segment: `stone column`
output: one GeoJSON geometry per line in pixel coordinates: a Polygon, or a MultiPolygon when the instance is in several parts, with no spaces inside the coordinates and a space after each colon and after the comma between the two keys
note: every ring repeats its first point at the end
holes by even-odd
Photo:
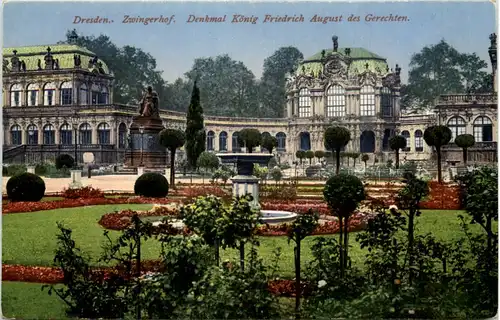
{"type": "Polygon", "coordinates": [[[39,106],[44,104],[44,97],[43,84],[39,84],[38,95],[38,104],[39,106]]]}
{"type": "Polygon", "coordinates": [[[92,132],[91,143],[94,144],[98,144],[98,135],[97,124],[94,124],[92,127],[92,132]]]}
{"type": "Polygon", "coordinates": [[[219,145],[219,141],[220,133],[218,134],[214,134],[214,138],[213,145],[214,149],[216,152],[220,151],[219,148],[220,148],[219,145]]]}
{"type": "Polygon", "coordinates": [[[54,131],[55,137],[54,137],[55,139],[55,145],[60,144],[60,133],[59,124],[55,125],[54,124],[55,133],[54,131]]]}
{"type": "Polygon", "coordinates": [[[323,95],[318,97],[317,98],[317,114],[322,116],[326,116],[325,107],[325,100],[323,95]]]}
{"type": "Polygon", "coordinates": [[[27,106],[27,85],[26,83],[22,83],[22,91],[20,93],[21,97],[20,98],[20,105],[23,106],[27,106]]]}

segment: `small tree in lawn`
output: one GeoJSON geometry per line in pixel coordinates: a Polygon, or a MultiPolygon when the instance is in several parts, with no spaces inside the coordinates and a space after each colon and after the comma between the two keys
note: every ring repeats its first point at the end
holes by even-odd
{"type": "Polygon", "coordinates": [[[261,145],[262,139],[261,133],[256,129],[250,128],[245,128],[240,131],[238,135],[238,142],[240,145],[244,145],[247,149],[248,153],[252,153],[253,149],[254,148],[261,145]]]}
{"type": "MultiPolygon", "coordinates": [[[[198,158],[197,163],[197,167],[202,168],[208,171],[213,172],[213,171],[218,169],[220,165],[220,163],[219,159],[214,153],[205,151],[203,152],[202,152],[198,158]]],[[[203,177],[203,184],[204,182],[204,175],[203,177]]]]}
{"type": "Polygon", "coordinates": [[[389,139],[389,145],[391,149],[395,151],[396,165],[395,163],[396,169],[399,169],[399,153],[400,149],[404,149],[407,145],[407,141],[406,138],[401,135],[395,135],[389,139]]]}
{"type": "Polygon", "coordinates": [[[309,159],[309,163],[310,165],[312,164],[312,160],[314,157],[314,151],[310,150],[309,150],[307,151],[306,152],[306,158],[309,159]]]}
{"type": "Polygon", "coordinates": [[[321,159],[325,157],[325,152],[321,150],[318,150],[314,152],[315,157],[317,158],[320,163],[321,159]]]}
{"type": "Polygon", "coordinates": [[[177,129],[165,129],[160,132],[159,137],[159,143],[170,151],[170,186],[175,190],[175,158],[176,150],[184,145],[186,141],[185,138],[185,132],[177,129]]]}
{"type": "Polygon", "coordinates": [[[186,144],[185,148],[188,162],[192,169],[196,169],[198,158],[203,151],[205,151],[206,141],[206,134],[204,124],[203,110],[200,103],[200,92],[195,80],[194,83],[191,100],[187,113],[186,134],[186,144]]]}
{"type": "Polygon", "coordinates": [[[437,155],[438,181],[440,183],[442,183],[441,151],[442,146],[447,145],[450,141],[452,137],[452,132],[448,127],[441,125],[436,126],[431,126],[427,128],[424,132],[424,139],[428,146],[435,147],[437,155]]]}
{"type": "Polygon", "coordinates": [[[319,215],[315,213],[310,209],[307,214],[303,214],[299,215],[295,221],[291,225],[288,229],[288,243],[292,240],[294,241],[296,245],[294,249],[294,253],[295,277],[296,284],[295,289],[296,293],[295,304],[295,308],[296,318],[298,318],[300,310],[301,288],[301,275],[300,270],[301,266],[300,262],[301,248],[301,241],[306,237],[312,234],[318,225],[319,215]]]}
{"type": "Polygon", "coordinates": [[[365,171],[367,166],[367,161],[370,159],[368,154],[363,154],[361,158],[361,161],[363,161],[365,166],[365,171]]]}
{"type": "Polygon", "coordinates": [[[265,148],[270,154],[272,154],[274,147],[275,149],[277,145],[277,141],[276,137],[274,137],[268,134],[263,134],[262,136],[261,147],[265,148]]]}
{"type": "Polygon", "coordinates": [[[341,269],[341,276],[344,277],[344,272],[348,264],[348,232],[349,218],[356,209],[360,202],[366,198],[364,186],[361,180],[355,176],[344,174],[338,174],[328,179],[323,192],[324,198],[328,205],[330,210],[334,216],[338,217],[339,223],[339,246],[341,269]]]}
{"type": "Polygon", "coordinates": [[[456,145],[462,148],[463,154],[463,160],[465,166],[467,163],[467,149],[475,145],[475,139],[473,135],[469,134],[461,134],[456,137],[454,143],[455,141],[456,145]]]}
{"type": "Polygon", "coordinates": [[[356,160],[360,157],[360,153],[354,152],[352,153],[352,157],[354,161],[353,167],[354,165],[354,168],[356,164],[356,160]]]}
{"type": "Polygon", "coordinates": [[[278,185],[279,181],[281,181],[281,180],[283,176],[282,170],[279,168],[278,167],[271,169],[271,170],[270,174],[273,180],[275,180],[276,185],[278,185]]]}
{"type": "Polygon", "coordinates": [[[303,150],[299,150],[297,151],[296,152],[296,158],[300,159],[299,160],[301,165],[302,165],[302,160],[306,158],[306,152],[303,150]]]}
{"type": "Polygon", "coordinates": [[[343,127],[330,127],[326,129],[324,136],[325,145],[328,149],[336,152],[336,174],[339,174],[340,170],[340,155],[341,149],[345,147],[351,139],[349,130],[343,127]]]}

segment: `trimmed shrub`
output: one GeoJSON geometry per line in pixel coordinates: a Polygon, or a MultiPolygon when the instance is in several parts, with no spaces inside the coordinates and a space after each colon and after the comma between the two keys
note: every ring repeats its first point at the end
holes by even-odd
{"type": "Polygon", "coordinates": [[[32,201],[34,202],[39,201],[43,198],[45,191],[45,184],[43,180],[38,176],[34,174],[28,173],[24,173],[14,176],[8,180],[6,187],[9,200],[14,201],[32,201]]]}
{"type": "Polygon", "coordinates": [[[9,164],[11,165],[4,166],[2,171],[4,176],[15,176],[26,172],[27,170],[26,166],[23,164],[9,164]]]}
{"type": "Polygon", "coordinates": [[[61,154],[56,158],[55,163],[56,169],[60,169],[64,167],[69,168],[67,169],[73,168],[73,167],[75,163],[74,158],[67,154],[61,154]]]}
{"type": "Polygon", "coordinates": [[[38,176],[43,176],[47,174],[47,165],[43,164],[37,164],[35,167],[35,174],[40,175],[38,176]]]}
{"type": "Polygon", "coordinates": [[[134,193],[139,196],[158,198],[162,198],[167,196],[169,189],[169,185],[167,179],[162,175],[158,173],[145,173],[136,180],[134,187],[134,193]]]}

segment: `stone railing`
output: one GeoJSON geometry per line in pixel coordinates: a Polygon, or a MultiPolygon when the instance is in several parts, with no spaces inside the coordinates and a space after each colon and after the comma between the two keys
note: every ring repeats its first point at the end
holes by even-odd
{"type": "MultiPolygon", "coordinates": [[[[495,141],[491,141],[487,142],[476,142],[473,147],[469,148],[469,150],[497,150],[497,142],[495,141]]],[[[450,150],[459,149],[461,150],[460,146],[459,148],[455,143],[450,143],[444,146],[443,145],[443,150],[450,150]]]]}
{"type": "Polygon", "coordinates": [[[497,104],[497,93],[487,93],[485,94],[452,94],[440,95],[437,102],[438,105],[455,104],[473,104],[478,103],[476,104],[492,103],[497,104]]]}

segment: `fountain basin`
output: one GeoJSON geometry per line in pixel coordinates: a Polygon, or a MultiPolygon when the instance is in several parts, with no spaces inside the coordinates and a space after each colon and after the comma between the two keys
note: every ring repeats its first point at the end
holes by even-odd
{"type": "MultiPolygon", "coordinates": [[[[293,222],[296,218],[298,214],[286,211],[268,210],[261,210],[261,216],[259,219],[259,223],[266,224],[273,224],[288,223],[293,222]]],[[[151,216],[142,218],[143,221],[151,222],[153,226],[158,226],[162,224],[162,220],[167,216],[151,216]]],[[[181,219],[170,219],[170,223],[174,228],[178,229],[182,229],[186,226],[181,219]]]]}

